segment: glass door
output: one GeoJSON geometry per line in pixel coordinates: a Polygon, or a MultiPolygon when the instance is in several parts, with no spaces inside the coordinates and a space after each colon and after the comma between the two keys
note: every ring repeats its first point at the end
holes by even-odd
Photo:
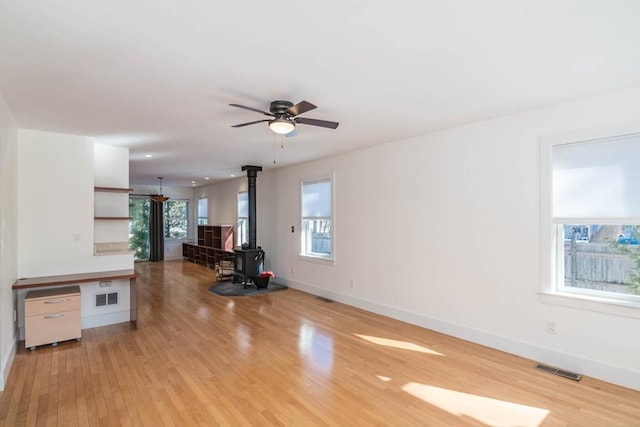
{"type": "Polygon", "coordinates": [[[149,241],[150,205],[150,199],[147,197],[131,196],[129,200],[129,215],[131,218],[129,224],[129,240],[130,248],[134,253],[134,260],[149,260],[149,249],[150,245],[149,241]]]}

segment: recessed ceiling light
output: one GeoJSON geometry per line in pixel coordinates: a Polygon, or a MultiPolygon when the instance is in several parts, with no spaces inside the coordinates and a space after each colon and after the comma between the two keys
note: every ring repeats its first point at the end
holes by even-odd
{"type": "Polygon", "coordinates": [[[195,184],[196,184],[196,181],[193,181],[190,183],[195,184]]]}
{"type": "Polygon", "coordinates": [[[230,177],[235,177],[236,175],[235,174],[231,174],[230,177]]]}
{"type": "Polygon", "coordinates": [[[206,177],[203,179],[208,180],[210,179],[210,177],[206,177]]]}
{"type": "Polygon", "coordinates": [[[152,154],[145,154],[145,156],[143,157],[148,158],[152,158],[152,154]]]}

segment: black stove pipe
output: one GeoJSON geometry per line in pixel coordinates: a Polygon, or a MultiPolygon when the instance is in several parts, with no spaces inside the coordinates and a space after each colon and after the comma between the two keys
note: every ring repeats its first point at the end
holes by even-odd
{"type": "Polygon", "coordinates": [[[257,249],[256,241],[257,237],[256,235],[257,231],[256,218],[257,215],[256,210],[256,184],[257,172],[262,171],[262,166],[257,166],[246,165],[242,167],[242,171],[247,171],[248,183],[248,221],[249,249],[257,249]]]}

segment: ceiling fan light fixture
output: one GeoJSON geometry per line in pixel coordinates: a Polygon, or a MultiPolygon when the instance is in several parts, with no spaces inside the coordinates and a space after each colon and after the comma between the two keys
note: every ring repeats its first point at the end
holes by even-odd
{"type": "Polygon", "coordinates": [[[274,132],[280,134],[287,134],[295,129],[295,123],[290,120],[279,118],[269,121],[269,128],[274,132]]]}

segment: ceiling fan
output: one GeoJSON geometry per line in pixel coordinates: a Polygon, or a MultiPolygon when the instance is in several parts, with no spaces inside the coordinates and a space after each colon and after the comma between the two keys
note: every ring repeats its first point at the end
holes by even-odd
{"type": "Polygon", "coordinates": [[[298,116],[318,107],[306,101],[302,101],[295,105],[292,102],[283,100],[271,101],[269,112],[237,104],[228,104],[231,106],[257,112],[274,118],[260,120],[234,125],[231,126],[236,128],[264,122],[268,122],[269,128],[276,133],[286,135],[292,133],[295,129],[296,124],[304,124],[334,129],[338,127],[339,123],[337,122],[308,118],[298,116]]]}

